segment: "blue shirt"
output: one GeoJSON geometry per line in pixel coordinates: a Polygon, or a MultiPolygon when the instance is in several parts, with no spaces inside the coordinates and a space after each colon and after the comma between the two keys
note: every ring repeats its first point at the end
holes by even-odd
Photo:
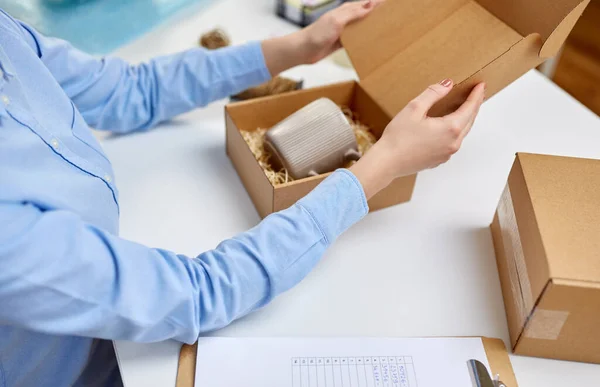
{"type": "Polygon", "coordinates": [[[179,114],[268,80],[269,76],[259,42],[213,51],[195,49],[132,66],[116,58],[94,58],[76,50],[63,41],[44,37],[29,27],[0,12],[0,387],[59,386],[104,386],[121,384],[110,339],[150,342],[171,339],[193,344],[201,333],[221,328],[235,319],[261,307],[282,292],[297,284],[319,260],[325,250],[339,235],[369,211],[362,189],[355,177],[347,170],[336,171],[307,196],[285,211],[271,215],[254,228],[221,243],[214,249],[192,258],[135,243],[118,237],[119,203],[117,180],[109,162],[88,126],[118,132],[142,131],[179,114]]]}

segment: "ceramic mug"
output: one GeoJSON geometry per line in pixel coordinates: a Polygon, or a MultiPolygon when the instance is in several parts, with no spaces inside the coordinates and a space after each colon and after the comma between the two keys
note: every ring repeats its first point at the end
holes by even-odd
{"type": "Polygon", "coordinates": [[[333,171],[344,166],[349,160],[357,160],[361,157],[357,149],[357,143],[352,127],[339,107],[331,100],[327,98],[321,98],[312,102],[288,117],[267,131],[265,138],[265,148],[271,155],[271,162],[274,168],[285,167],[290,175],[295,179],[299,179],[333,171]]]}

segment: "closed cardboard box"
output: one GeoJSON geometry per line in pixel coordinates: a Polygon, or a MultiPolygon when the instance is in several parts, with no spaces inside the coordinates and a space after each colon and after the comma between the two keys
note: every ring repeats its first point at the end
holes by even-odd
{"type": "MultiPolygon", "coordinates": [[[[430,111],[431,116],[444,115],[458,107],[477,83],[486,81],[488,98],[557,52],[590,0],[388,0],[379,6],[366,18],[347,27],[342,35],[342,42],[361,80],[260,99],[231,104],[226,107],[227,152],[261,217],[286,208],[312,190],[326,175],[308,178],[274,187],[265,176],[240,134],[239,130],[267,129],[319,97],[328,97],[355,110],[366,124],[379,136],[387,124],[408,102],[419,94],[428,86],[449,77],[453,79],[456,85],[453,91],[430,111]]],[[[369,202],[370,208],[374,210],[410,200],[413,191],[416,175],[397,180],[369,202]]]]}
{"type": "Polygon", "coordinates": [[[512,346],[515,354],[575,361],[600,363],[600,160],[583,159],[519,153],[511,171],[491,226],[512,346]]]}

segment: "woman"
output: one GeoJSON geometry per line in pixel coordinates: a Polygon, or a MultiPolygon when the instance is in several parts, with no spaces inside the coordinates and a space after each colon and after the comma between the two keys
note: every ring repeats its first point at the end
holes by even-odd
{"type": "Polygon", "coordinates": [[[87,126],[122,133],[145,130],[176,115],[254,86],[293,66],[319,61],[338,48],[340,32],[346,24],[366,16],[376,4],[365,1],[348,3],[328,13],[311,26],[287,36],[209,52],[200,48],[133,66],[115,58],[96,59],[72,48],[66,42],[45,37],[2,12],[0,18],[0,386],[104,386],[121,384],[110,339],[146,342],[173,339],[193,344],[201,332],[215,330],[260,307],[299,282],[309,272],[336,238],[368,212],[367,201],[395,178],[442,164],[457,150],[472,125],[484,96],[484,85],[477,86],[463,106],[445,118],[427,118],[427,110],[453,88],[450,79],[429,87],[392,120],[379,142],[353,168],[336,171],[307,196],[287,210],[269,216],[253,229],[221,243],[218,247],[192,259],[118,238],[118,194],[111,166],[87,126]]]}

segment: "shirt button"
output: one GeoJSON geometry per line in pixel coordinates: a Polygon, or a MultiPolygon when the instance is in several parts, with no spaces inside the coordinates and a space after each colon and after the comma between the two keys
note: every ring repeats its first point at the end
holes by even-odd
{"type": "Polygon", "coordinates": [[[105,175],[104,178],[109,184],[112,180],[112,177],[109,175],[105,175]]]}
{"type": "Polygon", "coordinates": [[[10,100],[8,96],[4,95],[3,94],[0,98],[4,104],[8,105],[10,102],[10,100]]]}
{"type": "Polygon", "coordinates": [[[58,149],[59,145],[59,143],[57,139],[52,139],[51,142],[51,144],[54,149],[58,149]]]}

